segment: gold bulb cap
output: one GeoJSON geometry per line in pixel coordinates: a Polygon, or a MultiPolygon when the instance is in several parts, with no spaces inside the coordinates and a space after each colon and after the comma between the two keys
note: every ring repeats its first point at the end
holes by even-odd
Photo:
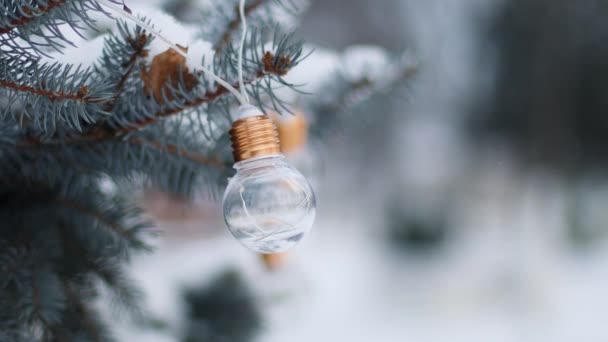
{"type": "Polygon", "coordinates": [[[277,154],[281,153],[278,132],[274,122],[267,115],[259,115],[257,116],[245,117],[234,122],[230,131],[234,160],[237,162],[257,157],[277,154]]]}

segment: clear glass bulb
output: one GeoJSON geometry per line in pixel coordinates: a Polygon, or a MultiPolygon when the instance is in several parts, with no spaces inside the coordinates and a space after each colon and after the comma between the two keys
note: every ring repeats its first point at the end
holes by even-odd
{"type": "Polygon", "coordinates": [[[226,225],[235,238],[245,246],[254,251],[261,253],[274,253],[284,251],[296,245],[310,230],[314,221],[316,209],[316,201],[314,193],[307,180],[294,168],[285,162],[282,154],[274,154],[240,161],[234,165],[238,173],[230,179],[223,200],[223,212],[226,225]]]}

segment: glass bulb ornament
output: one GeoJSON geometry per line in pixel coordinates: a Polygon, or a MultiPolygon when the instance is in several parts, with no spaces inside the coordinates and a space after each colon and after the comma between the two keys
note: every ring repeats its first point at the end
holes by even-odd
{"type": "Polygon", "coordinates": [[[226,225],[234,237],[243,245],[256,252],[265,254],[282,252],[296,245],[310,230],[314,221],[316,209],[315,195],[310,185],[303,175],[285,161],[280,151],[277,129],[272,120],[252,106],[242,106],[230,132],[235,162],[236,175],[230,179],[223,198],[223,212],[226,225]]]}

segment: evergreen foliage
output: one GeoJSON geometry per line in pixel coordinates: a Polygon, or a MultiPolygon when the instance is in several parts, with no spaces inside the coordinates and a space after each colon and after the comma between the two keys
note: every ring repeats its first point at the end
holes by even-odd
{"type": "MultiPolygon", "coordinates": [[[[148,56],[155,37],[138,27],[122,22],[111,32],[100,32],[105,40],[96,63],[90,66],[70,65],[59,60],[49,63],[47,57],[73,44],[65,30],[72,30],[82,35],[97,27],[92,12],[106,12],[95,0],[2,0],[3,8],[0,15],[0,232],[0,341],[112,341],[111,322],[103,322],[92,303],[99,295],[100,284],[114,296],[117,308],[137,313],[140,294],[125,274],[123,267],[132,254],[150,249],[145,242],[153,230],[139,209],[131,203],[133,188],[153,187],[184,196],[205,190],[215,196],[231,172],[232,161],[227,134],[230,124],[230,113],[239,105],[233,95],[197,70],[188,70],[185,63],[174,65],[174,70],[155,69],[153,56],[148,56]]],[[[292,28],[279,17],[293,15],[295,8],[291,1],[271,0],[250,0],[245,9],[252,27],[244,46],[244,73],[247,93],[258,106],[280,112],[289,109],[277,92],[297,88],[284,77],[306,57],[302,44],[287,32],[292,28]]],[[[211,44],[214,55],[200,62],[237,88],[237,55],[240,30],[236,0],[218,1],[189,20],[200,24],[201,37],[211,44]]],[[[233,336],[232,341],[247,340],[258,326],[255,308],[247,295],[233,297],[237,302],[224,302],[212,295],[193,292],[187,296],[193,319],[208,321],[212,335],[233,336]],[[243,315],[242,328],[225,324],[233,318],[214,311],[218,306],[238,306],[243,315]]],[[[401,76],[383,83],[345,81],[337,75],[322,97],[299,103],[315,117],[312,132],[321,132],[318,127],[328,125],[371,94],[391,87],[401,76]]],[[[190,1],[178,1],[166,8],[179,17],[192,12],[190,1]]],[[[226,276],[218,284],[241,291],[233,276],[226,276]]],[[[193,324],[188,339],[192,341],[201,325],[193,324]]],[[[141,18],[153,25],[153,18],[141,18]]]]}
{"type": "Polygon", "coordinates": [[[8,52],[12,54],[29,54],[43,53],[50,48],[58,50],[71,42],[62,32],[60,26],[66,23],[77,32],[85,29],[94,27],[94,22],[89,15],[91,11],[103,11],[102,7],[94,0],[2,0],[2,6],[3,10],[0,14],[0,42],[4,53],[8,52]]]}
{"type": "MultiPolygon", "coordinates": [[[[108,288],[119,308],[137,312],[139,293],[124,274],[123,266],[132,253],[148,249],[145,241],[152,227],[119,188],[101,186],[108,183],[126,183],[154,186],[182,195],[206,188],[213,192],[230,173],[227,136],[230,110],[238,104],[231,94],[195,70],[182,70],[162,86],[160,97],[154,95],[155,85],[147,83],[142,74],[152,69],[147,54],[154,38],[142,29],[121,22],[115,32],[105,33],[104,47],[95,66],[83,66],[44,62],[42,57],[73,43],[63,31],[68,27],[80,33],[96,25],[89,12],[104,10],[93,0],[4,0],[0,20],[0,129],[1,133],[0,245],[0,341],[112,341],[111,333],[92,305],[101,284],[108,288]]],[[[282,33],[269,21],[250,34],[245,47],[245,72],[247,91],[260,103],[276,98],[269,81],[282,82],[282,77],[303,58],[301,44],[290,35],[282,33]]],[[[227,17],[223,17],[222,50],[211,60],[200,61],[236,87],[236,47],[231,36],[240,28],[227,17]]],[[[278,6],[267,1],[264,6],[278,6]]],[[[248,14],[257,13],[249,7],[248,14]]]]}

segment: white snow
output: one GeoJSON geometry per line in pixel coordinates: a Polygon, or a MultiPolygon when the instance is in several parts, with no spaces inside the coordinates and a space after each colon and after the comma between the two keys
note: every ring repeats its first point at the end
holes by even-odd
{"type": "MultiPolygon", "coordinates": [[[[240,271],[253,289],[266,320],[266,327],[257,342],[353,341],[358,342],[431,341],[435,342],[536,341],[567,342],[575,340],[602,341],[604,326],[603,319],[608,313],[608,299],[601,295],[608,284],[608,253],[599,250],[591,257],[575,255],[564,249],[557,235],[563,224],[558,219],[563,208],[559,187],[554,183],[525,178],[498,169],[493,165],[485,165],[477,189],[472,190],[479,197],[463,206],[465,214],[457,225],[469,232],[467,237],[450,243],[447,248],[430,259],[421,259],[413,255],[392,254],[372,223],[376,219],[361,209],[359,215],[344,217],[330,205],[319,219],[311,235],[291,253],[287,267],[275,273],[266,272],[255,255],[244,249],[225,232],[180,242],[164,242],[157,253],[137,259],[131,269],[138,283],[144,287],[148,298],[147,307],[155,316],[169,323],[172,332],[153,335],[124,322],[119,326],[120,338],[126,340],[179,341],[175,336],[184,321],[178,293],[185,286],[206,283],[226,268],[233,267],[240,271]]],[[[211,220],[214,230],[223,230],[221,223],[211,220]]],[[[167,232],[177,229],[176,223],[166,223],[167,232]]]]}
{"type": "Polygon", "coordinates": [[[44,57],[42,58],[49,63],[53,63],[59,61],[62,63],[77,65],[81,65],[87,67],[92,66],[100,58],[104,45],[105,35],[101,35],[90,40],[80,40],[76,46],[67,46],[61,53],[57,52],[49,54],[52,58],[44,57]]]}
{"type": "MultiPolygon", "coordinates": [[[[161,34],[172,42],[180,46],[188,48],[187,54],[189,58],[185,61],[190,70],[196,69],[200,69],[203,59],[209,64],[213,59],[214,53],[211,43],[203,40],[197,37],[199,31],[195,26],[182,24],[173,17],[159,9],[152,7],[138,4],[130,6],[133,13],[138,16],[142,16],[151,21],[154,28],[161,34]]],[[[171,47],[162,40],[157,38],[150,44],[148,58],[150,62],[156,56],[166,51],[171,47]]],[[[135,26],[133,22],[128,22],[131,27],[135,26]]]]}
{"type": "Polygon", "coordinates": [[[200,69],[204,60],[205,65],[210,65],[213,61],[215,53],[213,46],[210,42],[198,39],[194,40],[188,46],[188,58],[186,61],[189,70],[200,69]]]}
{"type": "Polygon", "coordinates": [[[306,52],[314,50],[313,54],[304,60],[287,74],[285,78],[287,82],[292,84],[301,85],[301,91],[313,93],[321,90],[320,86],[329,80],[340,67],[340,57],[336,52],[313,45],[305,45],[304,50],[306,52]]]}
{"type": "Polygon", "coordinates": [[[351,46],[343,52],[341,60],[342,72],[349,80],[356,81],[363,79],[368,79],[372,81],[377,81],[393,73],[389,70],[391,63],[387,51],[381,47],[364,45],[359,45],[357,46],[351,46]]]}
{"type": "MultiPolygon", "coordinates": [[[[279,25],[283,30],[288,31],[292,31],[296,29],[299,24],[300,17],[294,16],[294,12],[297,13],[301,13],[305,12],[310,5],[310,0],[293,0],[285,2],[286,7],[277,4],[270,7],[270,11],[269,15],[275,23],[279,25]],[[295,7],[291,5],[294,3],[295,7]]],[[[267,13],[262,12],[264,16],[267,13]]]]}
{"type": "MultiPolygon", "coordinates": [[[[134,15],[142,16],[151,21],[155,29],[174,43],[188,48],[186,64],[190,70],[200,69],[203,59],[209,64],[213,59],[214,53],[212,44],[197,37],[198,29],[191,25],[183,25],[174,18],[161,10],[153,7],[148,4],[138,3],[129,5],[134,15]]],[[[53,62],[60,59],[62,63],[68,63],[79,65],[90,66],[100,58],[103,48],[103,43],[107,33],[103,34],[91,39],[84,39],[72,31],[65,29],[65,34],[76,46],[68,46],[60,52],[50,52],[50,58],[44,57],[44,61],[53,62]]],[[[98,13],[94,13],[90,16],[95,18],[102,31],[117,31],[117,25],[115,20],[98,13]]],[[[170,46],[157,37],[149,46],[148,58],[149,62],[157,55],[168,50],[170,46]]],[[[127,20],[129,27],[135,27],[135,24],[127,20]]]]}

